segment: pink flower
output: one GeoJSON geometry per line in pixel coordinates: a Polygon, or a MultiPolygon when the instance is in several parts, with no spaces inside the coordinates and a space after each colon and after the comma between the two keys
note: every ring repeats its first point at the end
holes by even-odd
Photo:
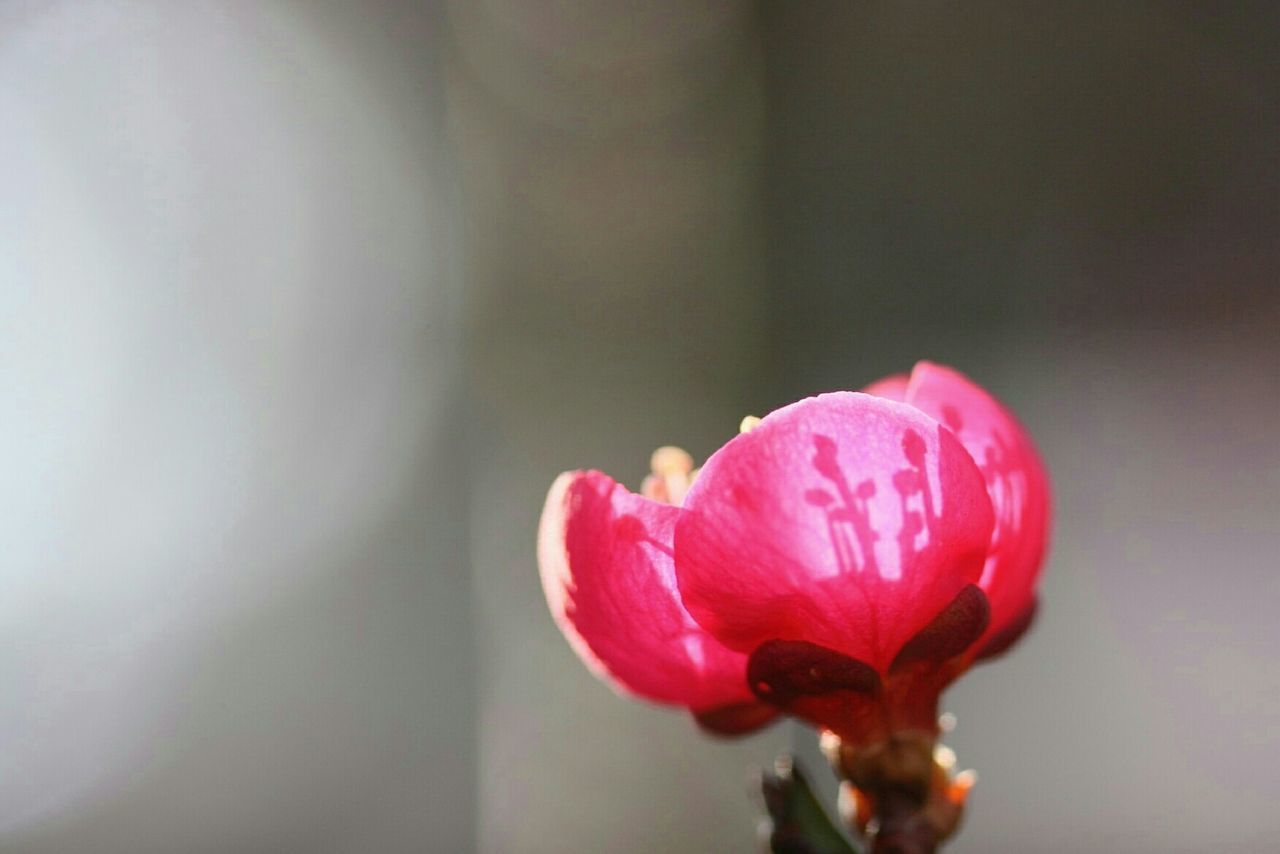
{"type": "Polygon", "coordinates": [[[938,693],[976,659],[1005,649],[1030,622],[1047,533],[1048,481],[1029,436],[1003,407],[969,380],[947,368],[921,362],[909,377],[886,378],[863,393],[838,392],[807,399],[775,411],[727,443],[696,473],[688,456],[669,448],[659,453],[643,496],[631,493],[598,471],[562,474],[549,495],[540,530],[539,559],[550,608],[574,648],[596,673],[625,692],[690,709],[703,724],[720,731],[742,732],[766,722],[776,709],[803,718],[853,744],[871,744],[899,731],[935,732],[938,693]]]}

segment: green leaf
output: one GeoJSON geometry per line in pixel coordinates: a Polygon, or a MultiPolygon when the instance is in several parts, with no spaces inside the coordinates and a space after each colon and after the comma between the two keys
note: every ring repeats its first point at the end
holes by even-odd
{"type": "Polygon", "coordinates": [[[761,788],[770,819],[769,847],[772,854],[859,854],[857,850],[831,820],[792,757],[784,755],[777,760],[773,771],[762,773],[761,788]]]}

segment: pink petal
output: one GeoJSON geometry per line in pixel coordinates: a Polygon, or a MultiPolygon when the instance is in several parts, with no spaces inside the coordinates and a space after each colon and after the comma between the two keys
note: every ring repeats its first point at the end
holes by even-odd
{"type": "Polygon", "coordinates": [[[902,402],[906,402],[906,396],[907,388],[910,378],[908,374],[896,374],[884,378],[864,388],[863,392],[872,395],[902,402]]]}
{"type": "Polygon", "coordinates": [[[574,649],[593,672],[619,690],[659,702],[685,706],[697,713],[711,713],[724,706],[757,705],[746,681],[746,656],[725,648],[693,622],[680,603],[672,561],[672,536],[679,508],[634,495],[601,472],[589,471],[563,473],[550,489],[540,525],[538,551],[543,587],[553,616],[574,649]]]}
{"type": "Polygon", "coordinates": [[[1050,507],[1048,476],[1030,436],[1011,413],[983,389],[952,368],[922,361],[916,365],[907,383],[897,376],[869,386],[867,392],[910,404],[950,428],[983,471],[995,512],[996,522],[989,553],[979,584],[987,595],[991,611],[991,620],[979,646],[990,642],[1020,621],[1029,622],[1038,577],[1047,545],[1050,507]]]}
{"type": "Polygon", "coordinates": [[[885,674],[899,649],[980,576],[993,524],[991,505],[980,470],[951,433],[915,408],[864,394],[841,392],[804,400],[770,414],[754,429],[733,439],[707,461],[688,495],[676,529],[676,569],[684,604],[700,624],[731,648],[750,652],[769,640],[804,641],[850,656],[885,674]]]}

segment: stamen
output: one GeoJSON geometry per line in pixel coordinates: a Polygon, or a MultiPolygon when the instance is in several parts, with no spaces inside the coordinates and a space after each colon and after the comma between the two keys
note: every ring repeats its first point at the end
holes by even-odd
{"type": "Polygon", "coordinates": [[[739,430],[740,433],[747,433],[749,432],[759,425],[762,419],[756,416],[749,415],[744,417],[740,423],[739,430]]]}
{"type": "Polygon", "coordinates": [[[693,458],[684,450],[674,446],[663,446],[654,451],[651,457],[651,468],[654,474],[665,476],[676,474],[687,475],[694,467],[693,458]]]}
{"type": "Polygon", "coordinates": [[[649,499],[655,501],[662,503],[669,503],[666,494],[665,484],[662,478],[653,474],[649,474],[643,480],[640,489],[640,494],[649,499]]]}
{"type": "Polygon", "coordinates": [[[684,450],[674,446],[665,446],[655,450],[651,457],[651,468],[653,473],[646,478],[641,487],[641,493],[650,499],[676,505],[681,504],[693,481],[697,474],[692,457],[684,450]]]}

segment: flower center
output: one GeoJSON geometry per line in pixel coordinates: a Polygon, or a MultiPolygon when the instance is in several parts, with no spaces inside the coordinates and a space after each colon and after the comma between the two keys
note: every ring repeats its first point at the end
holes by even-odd
{"type": "Polygon", "coordinates": [[[680,448],[672,446],[663,446],[652,453],[650,464],[652,473],[646,477],[641,487],[641,494],[652,500],[673,505],[680,505],[697,475],[693,459],[687,452],[680,448]]]}
{"type": "MultiPolygon", "coordinates": [[[[654,451],[650,459],[651,474],[647,475],[642,483],[640,492],[645,498],[667,504],[680,506],[701,469],[695,468],[693,458],[687,451],[675,446],[663,446],[654,451]]],[[[746,433],[755,428],[761,421],[759,417],[748,415],[742,419],[739,429],[740,433],[746,433]]]]}

